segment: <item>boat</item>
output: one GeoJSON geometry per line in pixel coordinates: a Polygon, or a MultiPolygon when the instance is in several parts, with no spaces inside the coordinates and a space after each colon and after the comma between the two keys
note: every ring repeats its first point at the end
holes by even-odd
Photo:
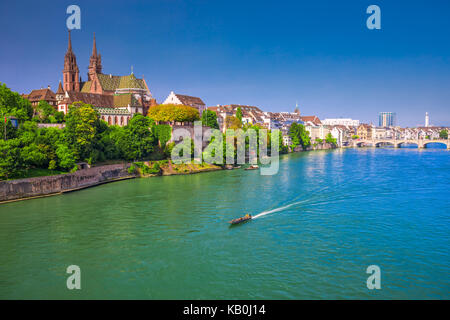
{"type": "Polygon", "coordinates": [[[244,169],[247,170],[255,170],[259,168],[259,166],[257,165],[251,165],[248,167],[244,169]]]}
{"type": "Polygon", "coordinates": [[[235,219],[231,220],[229,223],[232,225],[238,224],[252,219],[252,216],[250,214],[246,214],[245,216],[235,219]]]}

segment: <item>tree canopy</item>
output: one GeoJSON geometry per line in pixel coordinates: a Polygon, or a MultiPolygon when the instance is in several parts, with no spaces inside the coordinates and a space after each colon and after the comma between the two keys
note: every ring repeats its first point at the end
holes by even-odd
{"type": "Polygon", "coordinates": [[[21,96],[17,93],[12,91],[4,84],[0,83],[0,115],[2,112],[4,116],[14,116],[18,118],[22,122],[28,120],[30,120],[33,114],[33,110],[31,105],[29,101],[21,96]]]}
{"type": "Polygon", "coordinates": [[[242,128],[242,124],[240,120],[236,117],[232,116],[227,116],[225,120],[225,127],[228,129],[237,129],[242,128]]]}
{"type": "Polygon", "coordinates": [[[193,122],[199,119],[199,113],[197,109],[189,106],[181,105],[169,104],[164,105],[160,105],[156,106],[150,108],[148,112],[148,117],[158,122],[166,122],[170,121],[183,122],[193,122]]]}
{"type": "Polygon", "coordinates": [[[219,125],[217,120],[217,116],[216,112],[209,110],[205,110],[202,114],[201,121],[204,126],[207,126],[214,129],[219,129],[219,125]]]}
{"type": "Polygon", "coordinates": [[[311,144],[310,139],[309,132],[306,130],[304,125],[295,122],[293,123],[292,123],[289,129],[289,136],[291,137],[292,143],[292,147],[296,148],[294,147],[301,145],[305,150],[311,144]]]}
{"type": "Polygon", "coordinates": [[[243,115],[241,107],[238,107],[236,111],[236,118],[239,119],[239,120],[242,124],[242,119],[243,115]]]}

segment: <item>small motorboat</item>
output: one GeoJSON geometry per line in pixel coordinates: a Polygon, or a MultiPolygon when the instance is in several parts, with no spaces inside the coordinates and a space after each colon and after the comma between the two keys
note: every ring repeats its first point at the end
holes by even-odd
{"type": "Polygon", "coordinates": [[[252,219],[252,216],[250,214],[246,214],[245,216],[235,219],[231,220],[229,223],[232,225],[238,224],[252,219]]]}
{"type": "Polygon", "coordinates": [[[248,167],[244,169],[247,170],[255,170],[259,168],[259,166],[257,165],[251,165],[248,167]]]}

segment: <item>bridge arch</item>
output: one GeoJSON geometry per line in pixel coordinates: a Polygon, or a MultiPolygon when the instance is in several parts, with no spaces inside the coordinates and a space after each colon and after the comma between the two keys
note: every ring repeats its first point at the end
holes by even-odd
{"type": "Polygon", "coordinates": [[[418,143],[414,141],[402,141],[398,143],[397,142],[396,147],[398,147],[399,148],[406,145],[412,145],[418,148],[420,147],[418,143]]]}
{"type": "Polygon", "coordinates": [[[450,146],[448,141],[438,140],[430,140],[423,143],[423,148],[428,148],[426,147],[430,144],[438,144],[445,145],[448,150],[450,147],[450,146]]]}
{"type": "Polygon", "coordinates": [[[356,141],[356,146],[359,147],[372,147],[373,145],[374,144],[370,141],[358,141],[357,143],[356,141]]]}
{"type": "Polygon", "coordinates": [[[396,146],[394,142],[393,141],[385,140],[381,140],[383,141],[378,141],[375,143],[375,147],[381,147],[381,144],[392,145],[392,146],[396,146]]]}

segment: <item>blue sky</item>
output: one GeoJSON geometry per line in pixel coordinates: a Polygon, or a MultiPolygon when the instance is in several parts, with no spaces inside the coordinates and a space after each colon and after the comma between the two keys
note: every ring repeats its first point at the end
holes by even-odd
{"type": "Polygon", "coordinates": [[[63,60],[67,46],[66,9],[72,3],[81,7],[81,30],[72,31],[72,43],[82,77],[85,81],[92,45],[92,33],[96,32],[98,50],[102,53],[103,73],[123,75],[128,74],[133,64],[135,76],[144,76],[154,97],[160,102],[172,91],[201,97],[208,106],[233,103],[255,105],[266,111],[292,111],[297,100],[302,114],[325,117],[348,117],[377,124],[379,111],[396,111],[401,126],[423,125],[426,110],[430,115],[430,123],[437,125],[450,125],[450,1],[366,1],[362,0],[330,1],[232,1],[184,1],[172,0],[138,1],[44,1],[2,1],[0,5],[0,25],[2,32],[0,55],[0,81],[5,83],[12,89],[21,93],[49,85],[55,90],[62,76],[63,60]],[[368,30],[366,26],[366,7],[376,3],[381,9],[381,30],[368,30]]]}

